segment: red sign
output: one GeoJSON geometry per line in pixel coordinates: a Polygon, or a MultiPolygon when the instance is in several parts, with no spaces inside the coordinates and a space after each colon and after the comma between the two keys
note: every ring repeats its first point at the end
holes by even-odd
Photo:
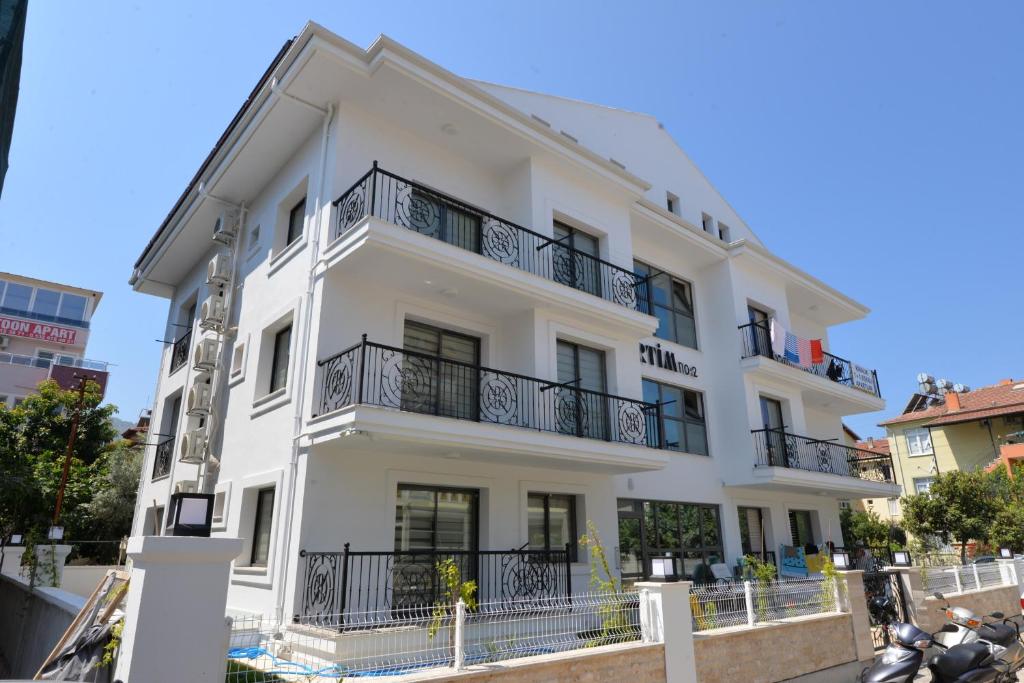
{"type": "Polygon", "coordinates": [[[10,335],[63,344],[75,344],[77,336],[77,330],[45,323],[22,320],[0,316],[0,335],[10,335]]]}

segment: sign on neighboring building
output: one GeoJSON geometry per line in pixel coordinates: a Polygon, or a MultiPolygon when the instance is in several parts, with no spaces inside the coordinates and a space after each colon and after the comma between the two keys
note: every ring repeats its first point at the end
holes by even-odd
{"type": "Polygon", "coordinates": [[[869,369],[855,363],[851,363],[851,378],[853,387],[869,393],[876,394],[877,390],[873,372],[869,369]]]}
{"type": "Polygon", "coordinates": [[[76,343],[77,335],[77,330],[70,328],[50,324],[0,316],[0,335],[10,335],[57,343],[72,345],[76,343]]]}

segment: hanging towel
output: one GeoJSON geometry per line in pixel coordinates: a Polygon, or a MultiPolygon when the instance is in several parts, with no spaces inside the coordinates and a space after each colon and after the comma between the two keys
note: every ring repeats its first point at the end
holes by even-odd
{"type": "Polygon", "coordinates": [[[810,340],[802,338],[798,338],[797,344],[798,352],[798,365],[802,368],[810,368],[812,361],[811,343],[810,340]]]}
{"type": "Polygon", "coordinates": [[[793,334],[787,331],[785,335],[784,357],[786,361],[796,364],[799,364],[800,359],[799,352],[799,339],[793,334]]]}
{"type": "Polygon", "coordinates": [[[811,350],[811,362],[815,365],[820,365],[824,363],[824,358],[822,346],[822,341],[819,339],[810,340],[811,350]]]}
{"type": "Polygon", "coordinates": [[[771,344],[773,355],[778,356],[783,356],[785,349],[785,345],[786,331],[778,322],[774,317],[770,322],[770,328],[771,344]]]}

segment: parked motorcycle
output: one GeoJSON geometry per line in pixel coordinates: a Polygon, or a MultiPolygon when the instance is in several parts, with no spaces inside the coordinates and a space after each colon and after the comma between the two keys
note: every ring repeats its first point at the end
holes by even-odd
{"type": "Polygon", "coordinates": [[[1018,622],[1005,618],[1002,612],[993,612],[989,617],[1000,621],[990,622],[977,618],[971,610],[963,607],[950,608],[942,593],[933,593],[934,598],[946,602],[942,609],[949,622],[957,627],[957,631],[944,637],[937,637],[937,641],[948,648],[956,645],[980,641],[988,645],[995,659],[1003,663],[1011,671],[1016,672],[1024,667],[1024,642],[1020,637],[1020,626],[1018,622]]]}

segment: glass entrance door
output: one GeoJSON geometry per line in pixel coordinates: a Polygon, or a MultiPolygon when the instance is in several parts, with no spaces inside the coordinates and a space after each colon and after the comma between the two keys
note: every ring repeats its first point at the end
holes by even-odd
{"type": "Polygon", "coordinates": [[[399,484],[395,516],[394,560],[392,578],[392,607],[397,609],[433,605],[441,596],[442,589],[436,568],[437,562],[451,557],[459,569],[463,581],[476,580],[478,540],[479,492],[473,489],[461,489],[399,484]]]}
{"type": "Polygon", "coordinates": [[[760,400],[765,442],[769,465],[789,467],[785,435],[785,426],[783,420],[782,404],[778,400],[761,396],[760,400]]]}
{"type": "Polygon", "coordinates": [[[552,389],[555,396],[554,414],[557,430],[561,432],[590,438],[607,439],[608,418],[605,395],[606,389],[605,358],[603,351],[564,341],[557,341],[557,382],[565,385],[552,389]]]}
{"type": "Polygon", "coordinates": [[[744,555],[752,555],[763,561],[768,561],[769,554],[764,515],[761,508],[739,506],[738,511],[742,551],[744,555]]]}
{"type": "Polygon", "coordinates": [[[760,355],[772,357],[770,331],[770,317],[768,313],[753,306],[748,306],[748,319],[751,324],[748,328],[750,336],[749,340],[750,346],[750,351],[755,355],[760,355]]]}

